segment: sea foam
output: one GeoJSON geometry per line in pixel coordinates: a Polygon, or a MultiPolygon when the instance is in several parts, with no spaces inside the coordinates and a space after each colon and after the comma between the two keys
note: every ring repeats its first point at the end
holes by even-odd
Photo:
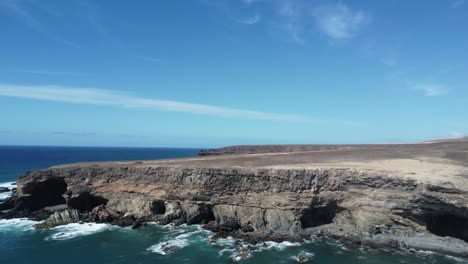
{"type": "Polygon", "coordinates": [[[0,188],[7,188],[10,190],[7,192],[0,193],[0,202],[4,201],[12,195],[12,192],[13,188],[16,188],[16,186],[15,182],[3,182],[5,183],[0,183],[0,188]]]}
{"type": "MultiPolygon", "coordinates": [[[[152,246],[147,249],[149,251],[163,255],[166,255],[174,253],[177,250],[185,247],[189,245],[189,238],[197,234],[200,234],[204,232],[204,230],[200,228],[202,227],[197,228],[197,230],[180,234],[173,238],[167,238],[166,240],[152,246]]],[[[180,229],[174,231],[179,232],[184,229],[180,229]]]]}
{"type": "Polygon", "coordinates": [[[113,230],[117,228],[117,227],[108,224],[98,223],[72,223],[67,225],[59,226],[49,229],[54,232],[54,233],[46,238],[46,240],[64,240],[71,239],[76,237],[89,235],[102,232],[108,230],[113,230]]]}
{"type": "Polygon", "coordinates": [[[33,226],[39,223],[40,222],[32,220],[25,218],[15,218],[11,219],[0,219],[0,232],[5,232],[26,231],[31,231],[35,230],[33,226]]]}

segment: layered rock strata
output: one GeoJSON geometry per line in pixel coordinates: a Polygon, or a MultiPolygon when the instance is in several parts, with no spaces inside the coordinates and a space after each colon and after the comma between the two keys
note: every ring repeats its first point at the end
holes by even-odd
{"type": "Polygon", "coordinates": [[[226,156],[173,160],[74,164],[27,172],[17,182],[17,190],[13,197],[0,206],[1,210],[10,209],[1,217],[28,216],[47,219],[41,227],[76,221],[96,221],[137,227],[146,221],[157,221],[162,224],[202,224],[221,235],[232,235],[253,242],[260,240],[299,240],[313,236],[340,239],[374,247],[406,247],[431,250],[449,254],[468,257],[468,198],[466,157],[468,152],[468,143],[427,143],[423,148],[400,148],[399,159],[384,147],[364,155],[365,149],[359,149],[355,155],[350,155],[348,150],[339,150],[331,156],[327,153],[328,163],[321,152],[283,154],[226,156]]]}

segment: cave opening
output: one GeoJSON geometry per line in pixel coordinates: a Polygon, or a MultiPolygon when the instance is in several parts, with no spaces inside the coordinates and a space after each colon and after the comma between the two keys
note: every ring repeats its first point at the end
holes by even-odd
{"type": "Polygon", "coordinates": [[[215,221],[215,217],[212,206],[208,204],[200,204],[198,210],[198,212],[187,219],[187,224],[202,224],[207,223],[211,221],[215,221]]]}
{"type": "Polygon", "coordinates": [[[46,206],[53,206],[63,204],[66,202],[63,196],[67,189],[67,184],[63,178],[57,178],[50,178],[43,181],[28,185],[23,188],[23,193],[30,194],[30,198],[25,202],[24,206],[28,209],[36,210],[42,208],[46,206]]]}
{"type": "Polygon", "coordinates": [[[427,230],[435,235],[444,237],[447,236],[457,238],[462,240],[468,243],[468,218],[458,216],[451,214],[439,214],[437,215],[425,215],[425,221],[427,230]]]}
{"type": "Polygon", "coordinates": [[[165,214],[166,210],[165,204],[164,201],[160,200],[154,200],[156,201],[152,201],[150,210],[153,214],[162,215],[160,214],[165,214]]]}
{"type": "Polygon", "coordinates": [[[343,210],[342,208],[334,204],[330,205],[315,207],[311,207],[303,210],[302,215],[300,218],[301,225],[303,229],[308,228],[315,227],[323,225],[332,223],[334,218],[335,218],[336,214],[343,210]]]}
{"type": "Polygon", "coordinates": [[[102,205],[106,205],[108,201],[108,200],[100,196],[94,195],[88,192],[83,192],[78,195],[78,196],[71,199],[69,199],[67,203],[69,207],[76,209],[80,211],[90,211],[97,206],[102,205]]]}

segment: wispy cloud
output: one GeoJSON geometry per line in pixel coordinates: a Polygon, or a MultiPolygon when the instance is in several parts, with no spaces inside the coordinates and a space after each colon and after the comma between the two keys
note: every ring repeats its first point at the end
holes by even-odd
{"type": "Polygon", "coordinates": [[[305,45],[305,40],[302,35],[305,27],[306,27],[306,23],[304,23],[301,11],[303,9],[298,2],[291,1],[281,1],[278,6],[278,10],[277,11],[281,19],[276,25],[280,25],[277,27],[285,31],[291,38],[294,42],[301,45],[305,45]]]}
{"type": "Polygon", "coordinates": [[[454,138],[454,139],[458,138],[462,138],[466,136],[468,134],[466,134],[462,132],[457,131],[453,131],[447,134],[449,135],[446,135],[450,138],[454,138]]]}
{"type": "Polygon", "coordinates": [[[398,65],[398,59],[396,57],[392,56],[388,56],[384,57],[381,57],[379,61],[383,64],[389,67],[394,67],[398,65]]]}
{"type": "Polygon", "coordinates": [[[316,8],[313,13],[319,28],[329,37],[336,40],[347,39],[351,38],[357,35],[361,29],[371,21],[370,15],[361,10],[354,10],[340,2],[334,5],[327,5],[316,8]]]}
{"type": "Polygon", "coordinates": [[[31,74],[44,75],[64,75],[83,76],[88,75],[90,74],[78,72],[63,71],[47,70],[28,69],[10,68],[9,69],[5,69],[6,72],[19,73],[31,74]]]}
{"type": "Polygon", "coordinates": [[[234,19],[239,23],[248,25],[252,25],[256,24],[261,21],[261,16],[258,14],[254,14],[256,15],[242,19],[238,18],[234,19]]]}
{"type": "Polygon", "coordinates": [[[161,59],[153,57],[147,56],[136,56],[134,57],[145,61],[152,62],[161,62],[161,59]]]}
{"type": "Polygon", "coordinates": [[[282,114],[258,111],[233,108],[202,104],[176,101],[155,99],[138,97],[109,90],[84,88],[74,88],[59,86],[24,86],[18,85],[0,84],[0,96],[49,101],[80,104],[99,105],[126,108],[134,108],[151,109],[161,111],[181,112],[195,114],[223,117],[251,119],[277,121],[302,122],[336,122],[342,124],[353,124],[352,122],[324,119],[316,119],[300,115],[282,114]]]}
{"type": "Polygon", "coordinates": [[[255,0],[242,0],[234,1],[222,0],[209,2],[216,6],[221,7],[220,9],[225,10],[230,17],[233,12],[241,13],[250,12],[255,12],[255,15],[245,19],[233,19],[236,21],[251,25],[257,24],[261,20],[263,25],[275,36],[279,36],[286,41],[291,41],[301,45],[304,45],[314,32],[313,28],[316,28],[327,36],[335,40],[349,39],[356,36],[363,28],[371,22],[371,17],[369,13],[362,10],[356,10],[346,5],[340,1],[336,4],[322,5],[317,5],[316,1],[300,0],[271,0],[267,1],[255,0]]]}
{"type": "Polygon", "coordinates": [[[416,84],[415,86],[414,84],[414,89],[417,90],[422,91],[425,97],[426,96],[431,97],[436,96],[440,96],[448,93],[448,89],[444,86],[435,84],[416,84]]]}
{"type": "Polygon", "coordinates": [[[450,5],[450,7],[455,8],[461,7],[461,6],[465,5],[468,1],[466,0],[454,0],[456,1],[452,1],[450,5]]]}
{"type": "Polygon", "coordinates": [[[49,135],[56,136],[72,136],[77,137],[75,136],[82,137],[94,136],[98,134],[94,132],[79,132],[61,131],[53,131],[49,133],[51,134],[49,135]]]}
{"type": "MultiPolygon", "coordinates": [[[[69,40],[63,38],[47,29],[47,27],[30,12],[29,9],[34,7],[31,6],[27,8],[24,1],[16,0],[7,0],[3,1],[0,1],[0,8],[6,9],[8,11],[20,21],[27,26],[33,30],[47,36],[52,39],[56,41],[71,47],[75,48],[79,48],[79,45],[69,40]]],[[[36,7],[37,8],[38,3],[35,1],[36,7]]],[[[44,11],[44,8],[40,9],[44,11]]]]}

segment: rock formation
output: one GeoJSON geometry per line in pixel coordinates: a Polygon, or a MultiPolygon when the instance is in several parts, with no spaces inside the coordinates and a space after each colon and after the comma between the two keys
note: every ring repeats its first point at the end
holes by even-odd
{"type": "Polygon", "coordinates": [[[468,140],[399,145],[385,145],[333,147],[318,150],[272,154],[234,155],[154,161],[89,163],[71,164],[27,172],[17,182],[17,191],[13,197],[0,206],[0,210],[12,209],[1,217],[11,217],[27,215],[47,220],[43,223],[44,227],[75,221],[96,221],[137,227],[146,221],[157,221],[162,224],[202,224],[221,235],[230,235],[254,242],[261,240],[300,240],[312,236],[339,239],[374,247],[406,247],[432,250],[454,255],[468,256],[468,140]],[[59,205],[67,208],[60,212],[50,212],[44,209],[59,205]]]}

